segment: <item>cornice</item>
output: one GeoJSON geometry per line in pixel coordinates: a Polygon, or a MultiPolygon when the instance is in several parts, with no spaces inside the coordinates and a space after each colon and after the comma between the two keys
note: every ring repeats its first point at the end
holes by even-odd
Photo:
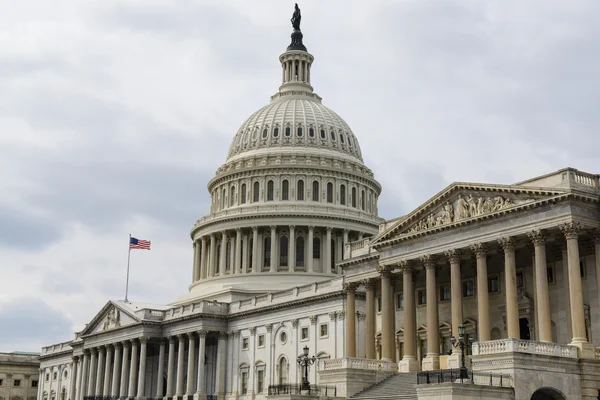
{"type": "Polygon", "coordinates": [[[380,254],[378,253],[374,253],[366,255],[348,259],[337,263],[335,264],[343,268],[358,264],[361,264],[366,262],[378,260],[380,258],[380,254]]]}

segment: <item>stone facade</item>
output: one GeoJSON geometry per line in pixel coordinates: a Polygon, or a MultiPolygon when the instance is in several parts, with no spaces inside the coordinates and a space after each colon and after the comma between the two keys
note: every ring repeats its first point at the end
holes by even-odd
{"type": "MultiPolygon", "coordinates": [[[[0,400],[32,400],[36,398],[40,387],[40,374],[39,370],[40,362],[37,354],[16,352],[11,353],[0,353],[0,400]]],[[[52,378],[49,375],[48,379],[52,378]]]]}

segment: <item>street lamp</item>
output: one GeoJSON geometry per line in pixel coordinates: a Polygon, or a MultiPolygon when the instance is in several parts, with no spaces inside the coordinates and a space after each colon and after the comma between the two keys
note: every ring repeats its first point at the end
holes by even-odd
{"type": "Polygon", "coordinates": [[[460,376],[461,380],[468,378],[467,369],[465,363],[465,347],[468,346],[469,340],[470,340],[468,336],[465,332],[465,328],[463,324],[460,324],[458,329],[459,333],[458,341],[453,335],[450,340],[453,347],[460,347],[461,351],[461,359],[460,376]]]}
{"type": "Polygon", "coordinates": [[[314,363],[316,359],[315,356],[309,357],[309,349],[307,345],[303,349],[303,354],[297,357],[297,361],[300,367],[304,367],[304,375],[301,390],[310,390],[310,383],[308,380],[308,367],[314,363]]]}

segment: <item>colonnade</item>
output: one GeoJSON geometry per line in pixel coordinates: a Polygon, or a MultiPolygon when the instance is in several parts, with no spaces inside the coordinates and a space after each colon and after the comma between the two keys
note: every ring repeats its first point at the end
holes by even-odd
{"type": "MultiPolygon", "coordinates": [[[[375,291],[378,280],[381,286],[381,351],[382,359],[396,362],[395,341],[395,322],[393,277],[399,272],[402,276],[404,299],[404,356],[399,366],[402,371],[418,370],[415,294],[414,279],[415,271],[425,268],[426,275],[427,353],[422,365],[423,370],[439,369],[439,326],[436,269],[440,260],[449,263],[451,280],[451,319],[453,337],[458,337],[458,326],[463,323],[462,286],[460,267],[461,255],[470,251],[475,255],[477,266],[477,308],[478,328],[477,341],[490,341],[490,325],[487,262],[487,250],[495,244],[489,243],[474,243],[467,249],[452,249],[440,254],[422,256],[417,260],[404,260],[392,265],[382,265],[378,267],[379,277],[357,282],[350,282],[345,286],[348,313],[356,313],[355,290],[363,284],[366,292],[366,358],[376,359],[375,342],[375,318],[377,311],[375,307],[375,291]]],[[[572,331],[571,344],[583,350],[592,345],[587,341],[579,260],[579,247],[578,238],[582,227],[576,223],[567,223],[559,227],[566,241],[566,251],[568,278],[568,289],[567,293],[572,331]]],[[[552,342],[550,303],[548,289],[546,254],[546,234],[539,229],[526,233],[534,245],[535,257],[536,315],[538,323],[538,341],[552,342]]],[[[496,241],[504,253],[505,295],[506,313],[506,328],[508,338],[520,338],[518,300],[515,257],[516,241],[514,237],[503,237],[496,241]]],[[[346,357],[356,357],[356,318],[346,318],[346,357]]],[[[597,258],[597,269],[600,262],[597,258]]]]}
{"type": "MultiPolygon", "coordinates": [[[[125,398],[170,397],[193,396],[194,394],[205,395],[207,374],[205,360],[207,331],[199,330],[162,339],[163,338],[151,339],[151,343],[158,345],[158,365],[155,396],[147,391],[146,381],[148,370],[147,366],[149,338],[144,337],[92,348],[85,349],[82,356],[73,356],[73,374],[76,378],[71,381],[72,400],[81,400],[103,398],[125,398]],[[167,357],[166,389],[164,386],[165,357],[167,357]],[[187,346],[187,367],[184,366],[186,344],[187,346]]],[[[215,390],[217,394],[225,392],[225,368],[226,358],[225,351],[227,334],[219,331],[216,362],[217,372],[215,390]]]]}

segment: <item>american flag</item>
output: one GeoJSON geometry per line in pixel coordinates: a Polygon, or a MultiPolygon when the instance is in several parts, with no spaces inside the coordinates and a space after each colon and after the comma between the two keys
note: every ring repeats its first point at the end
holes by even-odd
{"type": "Polygon", "coordinates": [[[142,240],[132,237],[130,239],[130,243],[129,248],[132,249],[137,249],[150,250],[151,241],[147,240],[142,240]]]}

